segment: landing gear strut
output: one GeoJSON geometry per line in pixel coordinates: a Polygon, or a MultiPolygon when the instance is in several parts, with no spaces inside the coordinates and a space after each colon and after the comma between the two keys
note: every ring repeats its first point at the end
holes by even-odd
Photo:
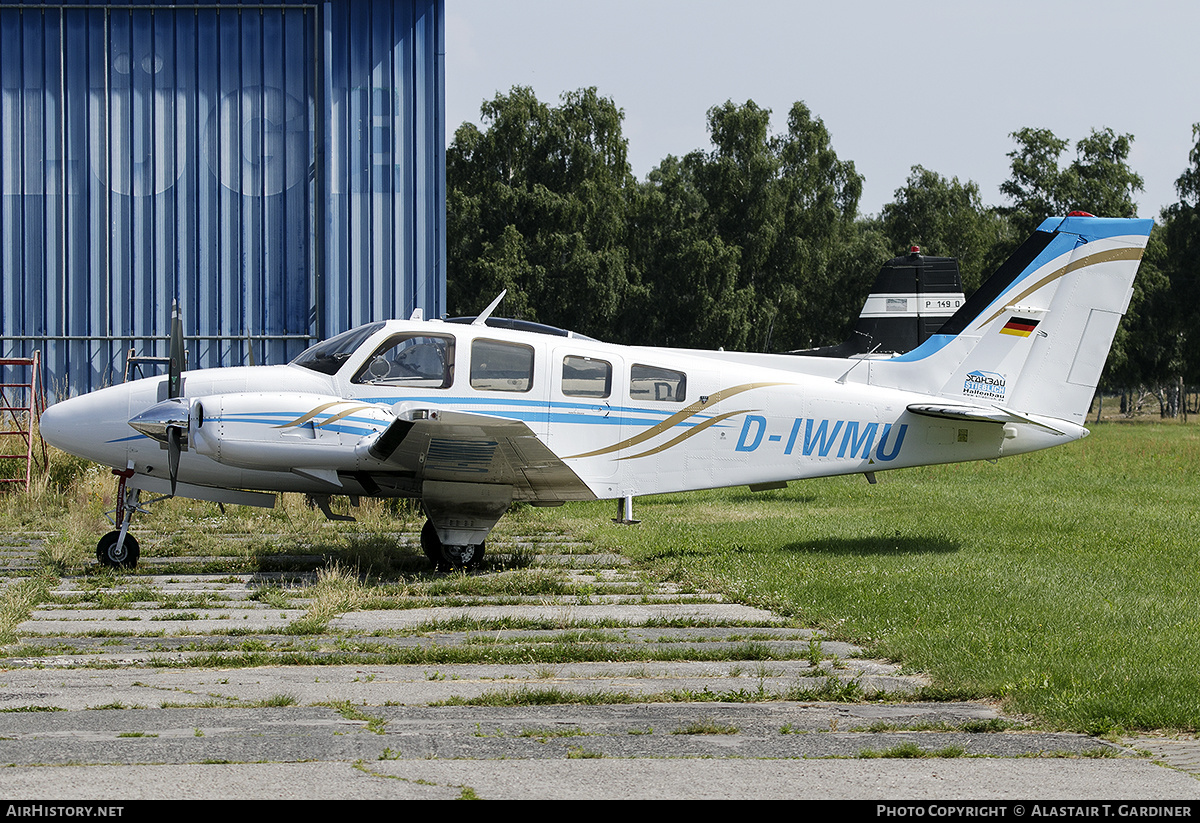
{"type": "Polygon", "coordinates": [[[485,543],[470,545],[451,545],[442,543],[432,522],[427,520],[422,529],[420,539],[422,550],[438,571],[450,571],[456,569],[473,569],[479,567],[485,552],[485,543]]]}
{"type": "Polygon", "coordinates": [[[113,473],[119,478],[117,497],[117,506],[114,512],[117,519],[113,522],[117,529],[106,534],[101,538],[97,546],[97,559],[101,565],[116,568],[132,569],[136,567],[140,554],[139,542],[128,531],[133,513],[137,511],[143,511],[140,506],[140,490],[127,487],[127,481],[135,473],[130,469],[119,471],[114,469],[113,473]]]}

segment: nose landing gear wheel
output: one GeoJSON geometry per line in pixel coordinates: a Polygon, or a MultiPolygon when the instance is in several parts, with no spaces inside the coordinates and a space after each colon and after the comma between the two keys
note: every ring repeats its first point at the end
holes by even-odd
{"type": "Polygon", "coordinates": [[[120,530],[115,530],[108,533],[101,538],[97,546],[97,558],[100,564],[107,567],[131,569],[136,567],[140,554],[140,547],[137,540],[130,534],[126,534],[123,542],[118,546],[120,539],[120,530]]]}
{"type": "Polygon", "coordinates": [[[420,539],[422,550],[438,571],[444,572],[459,569],[474,569],[479,566],[485,553],[485,543],[470,545],[446,545],[441,542],[431,521],[427,521],[422,529],[420,539]]]}

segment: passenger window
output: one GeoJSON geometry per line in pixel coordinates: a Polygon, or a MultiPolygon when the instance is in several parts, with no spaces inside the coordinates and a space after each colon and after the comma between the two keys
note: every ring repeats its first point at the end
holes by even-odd
{"type": "Polygon", "coordinates": [[[390,337],[367,361],[353,378],[351,382],[378,385],[419,388],[449,388],[453,382],[455,340],[451,337],[410,335],[390,337]]]}
{"type": "Polygon", "coordinates": [[[472,343],[470,382],[472,388],[489,391],[525,392],[532,388],[534,355],[533,347],[525,345],[492,340],[478,339],[472,343]]]}
{"type": "Polygon", "coordinates": [[[581,356],[566,356],[563,361],[562,382],[562,393],[567,396],[598,398],[608,398],[611,392],[612,365],[608,362],[581,356]]]}
{"type": "Polygon", "coordinates": [[[651,400],[677,402],[683,402],[686,396],[686,374],[674,370],[635,364],[631,368],[630,397],[635,400],[651,400]]]}

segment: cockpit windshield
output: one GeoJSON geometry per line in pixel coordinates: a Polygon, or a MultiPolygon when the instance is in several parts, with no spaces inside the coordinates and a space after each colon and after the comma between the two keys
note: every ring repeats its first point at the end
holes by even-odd
{"type": "Polygon", "coordinates": [[[296,365],[329,375],[335,374],[352,354],[370,337],[384,327],[385,323],[381,321],[356,328],[343,333],[310,347],[291,361],[292,365],[296,365]]]}

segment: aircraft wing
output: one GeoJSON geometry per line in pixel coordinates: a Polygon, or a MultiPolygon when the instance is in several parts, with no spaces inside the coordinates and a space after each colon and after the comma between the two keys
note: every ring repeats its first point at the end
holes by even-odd
{"type": "Polygon", "coordinates": [[[424,409],[399,416],[375,440],[369,450],[370,455],[401,471],[414,471],[417,479],[432,481],[471,482],[513,486],[515,499],[547,501],[592,500],[596,497],[577,475],[542,442],[523,421],[473,413],[424,409]]]}

